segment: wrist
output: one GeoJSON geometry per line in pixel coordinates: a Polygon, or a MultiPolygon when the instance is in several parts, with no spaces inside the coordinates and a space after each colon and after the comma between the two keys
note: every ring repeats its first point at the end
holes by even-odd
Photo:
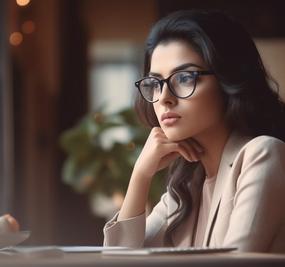
{"type": "Polygon", "coordinates": [[[146,172],[135,167],[133,170],[131,177],[131,180],[134,180],[140,183],[145,184],[150,184],[152,180],[153,177],[154,176],[146,172]]]}

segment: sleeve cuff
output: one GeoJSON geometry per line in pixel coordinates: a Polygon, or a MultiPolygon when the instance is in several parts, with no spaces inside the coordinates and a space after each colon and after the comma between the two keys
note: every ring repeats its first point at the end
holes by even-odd
{"type": "Polygon", "coordinates": [[[115,246],[132,247],[136,248],[143,247],[145,236],[145,225],[146,217],[145,213],[125,220],[117,221],[118,216],[119,212],[117,212],[113,218],[108,222],[106,224],[103,230],[104,234],[104,246],[115,246]]]}

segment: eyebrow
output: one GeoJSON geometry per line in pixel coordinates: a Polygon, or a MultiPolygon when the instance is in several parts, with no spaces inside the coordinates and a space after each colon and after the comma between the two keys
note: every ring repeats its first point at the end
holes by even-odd
{"type": "MultiPolygon", "coordinates": [[[[193,63],[186,63],[181,65],[180,65],[176,67],[171,70],[171,73],[182,70],[184,70],[190,67],[194,67],[198,68],[203,69],[203,67],[193,63]]],[[[153,72],[149,72],[149,75],[158,77],[162,77],[162,75],[158,73],[153,72]]]]}

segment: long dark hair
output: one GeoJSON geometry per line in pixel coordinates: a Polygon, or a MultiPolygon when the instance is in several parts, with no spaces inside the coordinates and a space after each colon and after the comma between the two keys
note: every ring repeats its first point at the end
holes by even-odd
{"type": "MultiPolygon", "coordinates": [[[[242,26],[232,18],[219,11],[213,10],[209,11],[203,10],[189,10],[187,11],[177,11],[158,21],[151,30],[146,42],[144,73],[145,77],[149,73],[152,54],[158,44],[179,40],[189,43],[200,55],[208,66],[214,72],[222,90],[226,107],[225,117],[229,126],[234,130],[244,135],[249,135],[253,137],[261,135],[270,135],[285,141],[285,125],[284,121],[285,107],[278,95],[278,85],[270,78],[265,69],[260,56],[252,39],[242,26]]],[[[189,163],[182,159],[178,159],[172,166],[169,173],[168,189],[170,194],[178,204],[178,210],[173,214],[177,215],[166,231],[165,242],[169,244],[171,234],[185,217],[189,215],[192,209],[192,198],[190,192],[192,175],[198,164],[189,163]]],[[[159,126],[152,104],[144,101],[138,93],[136,101],[136,111],[143,122],[151,127],[159,126]]]]}

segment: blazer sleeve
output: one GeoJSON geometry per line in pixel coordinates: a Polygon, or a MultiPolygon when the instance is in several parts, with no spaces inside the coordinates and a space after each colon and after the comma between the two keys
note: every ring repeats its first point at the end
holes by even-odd
{"type": "Polygon", "coordinates": [[[165,226],[167,222],[167,193],[164,193],[158,203],[153,209],[150,215],[146,218],[146,214],[144,213],[138,216],[121,221],[117,221],[117,219],[119,212],[105,225],[103,230],[104,234],[104,246],[120,246],[127,247],[138,248],[146,246],[161,246],[163,241],[164,232],[165,226]]]}
{"type": "Polygon", "coordinates": [[[124,220],[120,221],[116,221],[119,214],[119,211],[110,221],[106,223],[103,230],[104,234],[104,246],[114,246],[131,247],[135,248],[144,246],[143,245],[145,233],[145,213],[141,214],[141,215],[124,220]]]}
{"type": "Polygon", "coordinates": [[[277,242],[278,235],[283,233],[283,243],[285,236],[284,227],[285,179],[285,144],[281,141],[275,138],[267,137],[262,136],[257,138],[250,142],[241,153],[243,154],[240,173],[236,185],[236,193],[233,200],[234,206],[232,213],[230,217],[229,226],[224,241],[224,246],[231,246],[238,247],[239,251],[270,251],[270,246],[277,242]]]}

